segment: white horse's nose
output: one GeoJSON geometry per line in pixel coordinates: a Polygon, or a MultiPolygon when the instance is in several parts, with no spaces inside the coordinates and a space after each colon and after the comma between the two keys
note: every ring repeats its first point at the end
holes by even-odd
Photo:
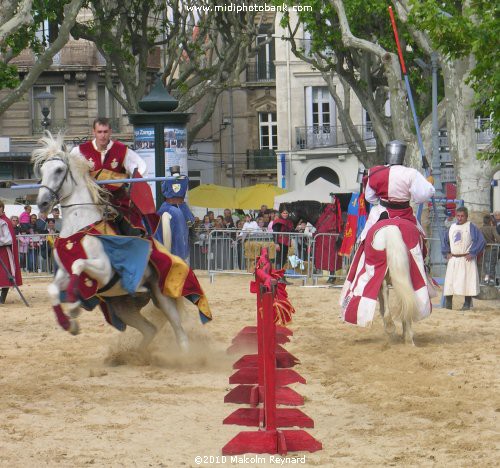
{"type": "Polygon", "coordinates": [[[48,211],[50,208],[51,202],[51,198],[50,193],[42,188],[39,192],[37,199],[37,205],[40,211],[44,213],[48,211]]]}

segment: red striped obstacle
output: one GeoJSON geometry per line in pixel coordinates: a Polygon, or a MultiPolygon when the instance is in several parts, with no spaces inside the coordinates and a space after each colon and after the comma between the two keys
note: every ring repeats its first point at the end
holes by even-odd
{"type": "MultiPolygon", "coordinates": [[[[258,453],[285,454],[290,451],[316,451],[322,449],[322,444],[302,429],[285,430],[279,429],[285,427],[314,427],[314,421],[300,410],[292,408],[277,408],[276,404],[301,405],[305,402],[301,395],[286,386],[292,383],[306,383],[305,379],[291,368],[299,361],[277,343],[279,335],[292,336],[292,332],[281,329],[278,335],[275,320],[275,298],[276,291],[270,281],[278,275],[273,274],[265,249],[257,262],[256,277],[252,292],[257,292],[257,322],[256,333],[248,326],[246,334],[256,335],[257,355],[247,355],[238,360],[233,367],[239,369],[230,377],[229,382],[240,384],[226,395],[224,402],[249,403],[252,407],[238,409],[224,419],[223,423],[259,427],[259,431],[244,431],[239,433],[222,448],[223,455],[233,455],[247,453],[258,453]]],[[[245,335],[240,332],[239,336],[245,335]]]]}

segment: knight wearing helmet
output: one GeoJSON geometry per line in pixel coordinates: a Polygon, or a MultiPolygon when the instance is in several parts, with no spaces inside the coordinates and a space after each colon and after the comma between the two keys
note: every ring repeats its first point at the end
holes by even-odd
{"type": "Polygon", "coordinates": [[[369,229],[380,219],[393,218],[397,217],[409,220],[416,225],[423,234],[423,229],[417,221],[410,205],[410,201],[420,204],[429,201],[435,193],[433,185],[417,170],[403,165],[407,146],[403,141],[395,140],[386,144],[385,153],[385,165],[372,167],[365,178],[365,198],[372,206],[367,222],[359,238],[364,240],[369,229]]]}

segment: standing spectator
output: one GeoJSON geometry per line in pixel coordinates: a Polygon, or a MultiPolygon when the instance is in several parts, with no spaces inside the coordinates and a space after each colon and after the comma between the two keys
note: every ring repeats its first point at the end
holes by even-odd
{"type": "Polygon", "coordinates": [[[62,228],[62,220],[60,217],[60,212],[59,208],[55,207],[52,211],[52,218],[54,219],[55,223],[55,228],[57,232],[60,232],[62,228]]]}
{"type": "Polygon", "coordinates": [[[30,222],[28,226],[29,239],[28,256],[28,272],[35,272],[38,268],[38,260],[39,252],[40,236],[36,235],[37,231],[36,230],[37,215],[33,213],[30,217],[30,222]]]}
{"type": "MultiPolygon", "coordinates": [[[[36,233],[43,234],[47,233],[47,224],[46,222],[47,218],[47,214],[45,213],[40,212],[38,217],[36,220],[35,225],[35,229],[34,229],[36,233]]],[[[35,216],[37,215],[32,215],[35,216]]]]}
{"type": "Polygon", "coordinates": [[[19,250],[19,260],[21,268],[26,272],[28,268],[28,252],[30,241],[31,236],[28,235],[28,231],[27,226],[29,226],[29,223],[27,224],[24,223],[20,225],[19,232],[19,236],[18,234],[17,239],[19,250]]]}
{"type": "Polygon", "coordinates": [[[1,290],[0,297],[0,304],[4,304],[10,287],[14,285],[9,279],[10,274],[13,277],[17,286],[22,285],[22,280],[17,247],[16,235],[12,224],[10,220],[4,213],[5,206],[2,200],[0,203],[0,257],[2,265],[0,265],[0,286],[1,290]],[[4,270],[7,269],[9,274],[4,270]]]}
{"type": "Polygon", "coordinates": [[[283,234],[293,232],[294,228],[293,223],[288,217],[290,213],[284,208],[279,217],[275,218],[272,226],[273,232],[278,233],[275,239],[276,252],[276,269],[283,269],[288,260],[288,250],[291,243],[289,235],[283,234]]]}
{"type": "Polygon", "coordinates": [[[273,224],[275,219],[278,215],[278,212],[275,210],[271,210],[269,214],[269,222],[267,226],[268,233],[269,232],[273,232],[273,224]]]}
{"type": "Polygon", "coordinates": [[[230,209],[224,209],[224,214],[223,219],[224,225],[226,229],[234,229],[235,227],[235,221],[239,221],[239,218],[235,217],[232,216],[231,211],[230,209]]]}
{"type": "Polygon", "coordinates": [[[481,270],[484,274],[484,283],[494,286],[495,284],[496,269],[499,253],[500,235],[496,230],[495,222],[493,217],[489,215],[485,215],[483,218],[483,225],[481,228],[481,232],[483,235],[487,244],[482,261],[482,266],[481,270]]]}
{"type": "Polygon", "coordinates": [[[20,224],[28,224],[30,223],[31,207],[30,205],[26,205],[25,204],[23,213],[19,216],[19,220],[20,224]]]}
{"type": "Polygon", "coordinates": [[[456,211],[456,223],[450,227],[448,235],[444,239],[444,244],[442,252],[446,257],[448,261],[445,278],[444,287],[444,293],[446,301],[445,307],[452,310],[452,299],[453,295],[461,295],[465,296],[465,301],[461,310],[470,310],[472,306],[472,297],[478,295],[480,290],[479,285],[479,279],[476,258],[483,251],[485,244],[485,240],[480,230],[472,223],[468,221],[468,210],[464,207],[459,207],[456,211]]]}
{"type": "Polygon", "coordinates": [[[264,217],[264,215],[269,213],[268,206],[264,204],[262,204],[260,209],[256,216],[257,217],[264,217]]]}
{"type": "Polygon", "coordinates": [[[14,215],[10,217],[11,222],[13,226],[15,234],[18,235],[20,231],[20,226],[19,217],[15,215],[14,215]]]}

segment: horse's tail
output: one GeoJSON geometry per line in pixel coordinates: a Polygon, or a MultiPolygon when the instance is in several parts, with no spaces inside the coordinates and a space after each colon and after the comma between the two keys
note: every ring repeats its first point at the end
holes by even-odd
{"type": "Polygon", "coordinates": [[[406,244],[404,243],[402,235],[398,227],[394,226],[387,226],[384,230],[386,234],[386,247],[387,263],[391,279],[393,289],[401,305],[400,311],[402,320],[410,323],[418,318],[418,305],[410,274],[410,267],[408,251],[406,244]]]}

